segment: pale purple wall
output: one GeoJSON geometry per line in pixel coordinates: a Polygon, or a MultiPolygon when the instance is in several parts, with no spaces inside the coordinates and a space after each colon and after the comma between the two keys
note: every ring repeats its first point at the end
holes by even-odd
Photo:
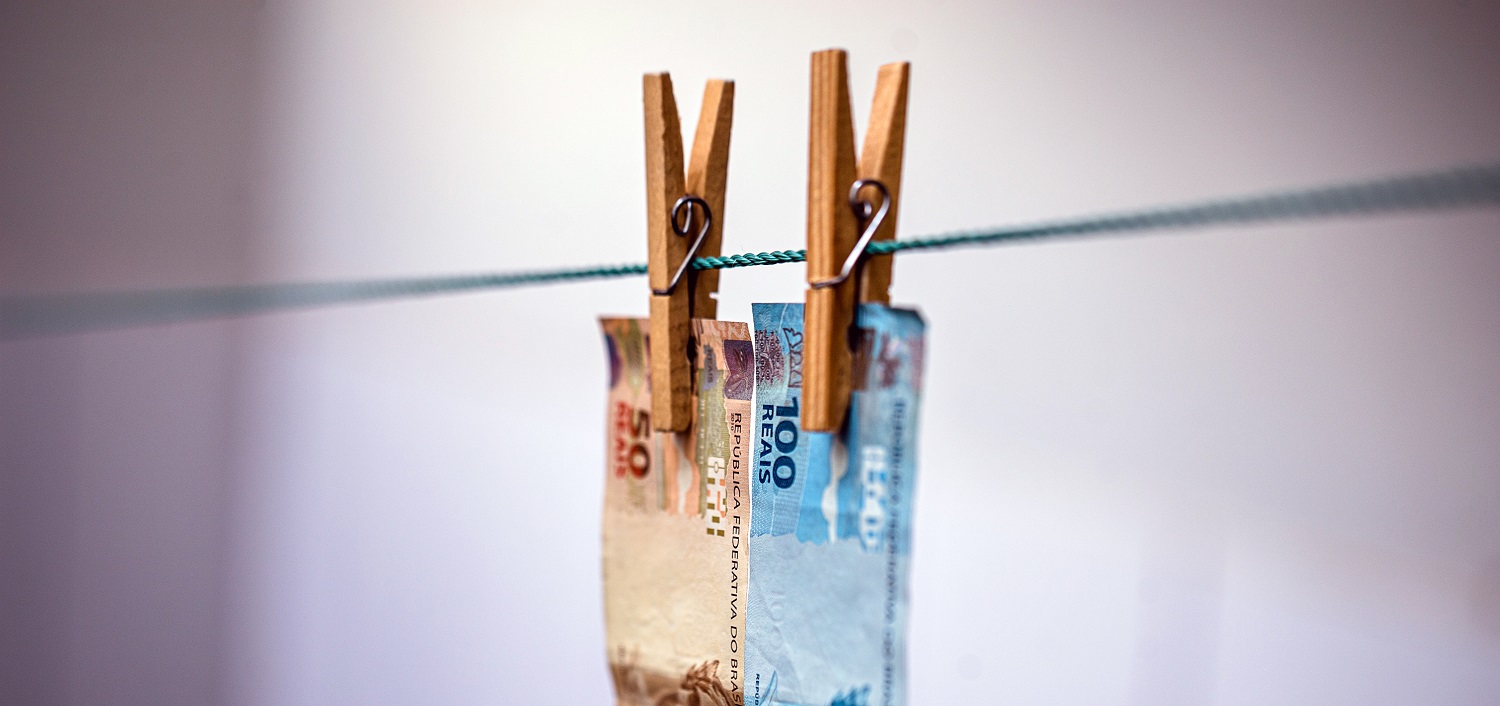
{"type": "MultiPolygon", "coordinates": [[[[204,323],[0,344],[0,704],[204,704],[222,702],[225,658],[226,576],[238,356],[234,323],[204,323]]],[[[238,282],[255,225],[252,206],[260,60],[258,3],[129,2],[9,2],[0,8],[0,289],[7,293],[238,282]]]]}
{"type": "MultiPolygon", "coordinates": [[[[436,3],[311,0],[235,4],[11,3],[0,10],[0,292],[284,281],[496,270],[643,259],[639,74],[669,68],[689,127],[706,77],[738,80],[725,248],[738,252],[794,247],[803,237],[807,52],[849,47],[856,115],[862,124],[878,63],[914,61],[902,233],[910,236],[1500,159],[1500,6],[1493,2],[795,3],[436,3]]],[[[932,327],[916,532],[911,679],[915,704],[1493,704],[1500,679],[1500,214],[1490,211],[1257,227],[901,257],[894,298],[921,305],[932,327]]],[[[604,366],[593,317],[645,311],[642,281],[626,280],[321,310],[0,345],[0,703],[309,704],[607,703],[597,567],[604,366]]],[[[799,266],[726,273],[720,311],[743,321],[751,301],[800,299],[799,266]]]]}

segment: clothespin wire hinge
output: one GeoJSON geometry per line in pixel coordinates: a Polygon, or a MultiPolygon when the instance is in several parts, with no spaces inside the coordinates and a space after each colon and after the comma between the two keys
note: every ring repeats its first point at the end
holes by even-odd
{"type": "Polygon", "coordinates": [[[838,275],[811,283],[810,288],[819,289],[840,285],[856,274],[867,257],[867,247],[874,238],[890,208],[891,202],[889,191],[883,183],[874,179],[859,179],[852,183],[849,194],[849,205],[862,228],[861,236],[848,255],[838,275]],[[879,192],[881,198],[878,208],[868,201],[861,198],[861,192],[867,186],[879,192]]]}

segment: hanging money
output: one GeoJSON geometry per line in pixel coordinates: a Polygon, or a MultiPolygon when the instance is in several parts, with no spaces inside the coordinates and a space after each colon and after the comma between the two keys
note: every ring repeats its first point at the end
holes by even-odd
{"type": "Polygon", "coordinates": [[[603,539],[603,564],[608,655],[619,706],[726,706],[742,704],[746,583],[750,515],[749,480],[749,427],[755,363],[747,324],[695,319],[695,422],[686,433],[652,432],[648,350],[645,319],[603,319],[601,323],[609,357],[610,377],[603,539]]]}
{"type": "Polygon", "coordinates": [[[802,304],[757,304],[753,307],[756,346],[755,459],[751,489],[753,512],[746,657],[745,704],[752,706],[902,706],[905,702],[905,642],[910,528],[915,467],[916,420],[920,396],[924,325],[917,312],[864,304],[858,309],[852,397],[845,431],[836,434],[801,431],[803,308],[802,304]]]}

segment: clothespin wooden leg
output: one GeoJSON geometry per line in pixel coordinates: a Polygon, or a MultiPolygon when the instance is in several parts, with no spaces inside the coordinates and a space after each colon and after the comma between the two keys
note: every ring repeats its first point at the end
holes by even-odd
{"type": "MultiPolygon", "coordinates": [[[[910,65],[907,61],[880,66],[869,123],[858,167],[858,178],[877,180],[885,186],[889,196],[890,206],[874,237],[876,241],[895,240],[903,159],[910,65]]],[[[860,302],[889,304],[893,267],[893,255],[873,255],[864,266],[859,294],[860,302]]]]}
{"type": "MultiPolygon", "coordinates": [[[[833,48],[812,54],[809,154],[807,272],[809,284],[837,276],[842,263],[857,239],[854,216],[848,204],[848,191],[855,178],[854,142],[847,73],[847,53],[833,48]]],[[[805,315],[803,429],[810,431],[836,431],[842,422],[849,401],[851,354],[846,334],[852,322],[856,281],[852,278],[834,287],[807,289],[805,315]]]]}
{"type": "MultiPolygon", "coordinates": [[[[722,251],[722,236],[734,94],[734,81],[714,79],[707,82],[688,166],[686,184],[687,192],[703,199],[709,206],[713,215],[709,231],[698,252],[697,257],[718,257],[722,251]]],[[[693,317],[713,320],[717,315],[717,299],[720,271],[706,270],[697,274],[693,317]]]]}
{"type": "MultiPolygon", "coordinates": [[[[648,239],[648,279],[654,291],[667,288],[689,245],[676,235],[670,222],[672,206],[685,191],[683,169],[683,147],[678,113],[669,74],[646,74],[643,83],[644,92],[648,239]]],[[[649,347],[651,358],[653,428],[664,431],[683,431],[689,427],[692,413],[690,370],[687,348],[691,333],[688,306],[689,288],[679,285],[668,295],[651,294],[649,347]]]]}
{"type": "Polygon", "coordinates": [[[649,281],[652,292],[650,300],[650,342],[653,428],[659,431],[687,431],[692,424],[693,412],[691,351],[692,317],[715,318],[718,272],[712,271],[675,279],[687,258],[719,255],[722,241],[723,208],[727,181],[728,154],[734,90],[732,81],[711,80],[707,87],[692,154],[691,166],[685,180],[682,132],[669,74],[646,74],[642,82],[644,90],[649,281]],[[686,223],[707,218],[707,232],[680,238],[672,220],[679,199],[690,196],[703,200],[708,212],[694,214],[695,206],[687,203],[686,223]],[[692,242],[698,242],[697,250],[689,249],[692,242]]]}
{"type": "MultiPolygon", "coordinates": [[[[810,285],[837,278],[859,237],[849,195],[856,178],[879,181],[887,193],[887,211],[873,238],[877,240],[893,240],[903,158],[909,64],[900,63],[881,66],[868,133],[860,163],[856,169],[847,73],[847,54],[839,49],[813,53],[812,64],[809,158],[807,274],[810,285]]],[[[888,255],[866,263],[856,276],[828,286],[809,287],[806,295],[802,424],[805,431],[838,431],[847,412],[852,384],[852,353],[849,336],[858,300],[888,304],[892,265],[888,255]]]]}

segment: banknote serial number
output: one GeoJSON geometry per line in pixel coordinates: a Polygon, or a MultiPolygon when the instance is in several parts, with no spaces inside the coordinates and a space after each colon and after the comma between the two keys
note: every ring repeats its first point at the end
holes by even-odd
{"type": "Polygon", "coordinates": [[[797,470],[793,454],[799,442],[799,430],[797,422],[800,413],[798,397],[791,397],[788,405],[765,404],[761,406],[760,427],[760,441],[758,483],[770,482],[783,489],[790,488],[795,482],[797,470]]]}
{"type": "Polygon", "coordinates": [[[648,443],[650,431],[650,419],[647,410],[635,408],[627,402],[617,402],[614,418],[614,473],[616,477],[623,477],[628,474],[638,478],[645,478],[650,471],[651,459],[648,443]]]}

